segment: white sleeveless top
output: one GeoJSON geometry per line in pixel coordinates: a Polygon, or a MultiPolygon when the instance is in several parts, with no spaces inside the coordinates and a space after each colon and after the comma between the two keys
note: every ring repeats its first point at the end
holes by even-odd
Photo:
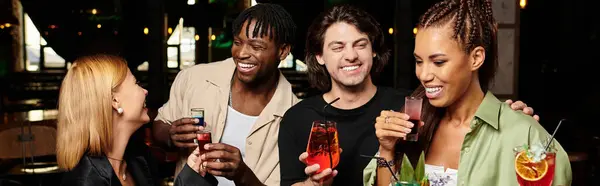
{"type": "Polygon", "coordinates": [[[443,166],[439,166],[426,164],[425,167],[425,173],[427,176],[430,183],[430,186],[456,186],[457,182],[458,170],[449,168],[444,171],[444,167],[443,166]]]}
{"type": "MultiPolygon", "coordinates": [[[[249,116],[239,112],[234,109],[229,105],[227,115],[225,126],[221,142],[235,147],[239,149],[241,153],[243,159],[245,159],[245,151],[246,139],[250,132],[258,117],[256,116],[249,116]]],[[[215,176],[218,181],[218,186],[235,186],[234,182],[223,177],[215,176]]]]}

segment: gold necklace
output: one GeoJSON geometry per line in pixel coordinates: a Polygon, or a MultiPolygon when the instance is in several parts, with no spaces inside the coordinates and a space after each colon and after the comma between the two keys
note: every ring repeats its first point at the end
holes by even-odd
{"type": "MultiPolygon", "coordinates": [[[[121,177],[124,182],[127,178],[126,173],[126,171],[120,171],[122,172],[121,176],[122,175],[121,177]]],[[[118,159],[109,157],[107,155],[107,158],[117,161],[121,162],[120,163],[120,164],[125,165],[122,159],[118,159]]],[[[126,170],[126,167],[124,167],[123,170],[126,170]]]]}

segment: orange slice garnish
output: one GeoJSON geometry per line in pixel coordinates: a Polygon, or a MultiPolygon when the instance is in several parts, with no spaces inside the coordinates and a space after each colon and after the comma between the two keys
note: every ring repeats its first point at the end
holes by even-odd
{"type": "Polygon", "coordinates": [[[518,154],[517,155],[515,159],[515,169],[518,175],[523,179],[529,181],[535,181],[539,180],[545,176],[548,170],[548,165],[546,160],[544,159],[539,162],[535,163],[528,157],[527,156],[526,151],[523,151],[518,154]]]}

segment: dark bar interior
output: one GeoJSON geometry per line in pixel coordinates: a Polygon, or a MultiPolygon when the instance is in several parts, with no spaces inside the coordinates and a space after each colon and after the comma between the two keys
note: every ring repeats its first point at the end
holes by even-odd
{"type": "MultiPolygon", "coordinates": [[[[148,90],[147,104],[151,121],[156,117],[157,111],[169,98],[169,90],[178,72],[193,65],[224,60],[231,57],[232,35],[232,22],[243,10],[257,3],[274,3],[282,6],[290,13],[297,26],[296,44],[288,58],[280,62],[279,69],[292,85],[293,92],[301,99],[320,94],[319,90],[311,86],[306,75],[307,65],[304,61],[307,28],[318,14],[337,4],[351,4],[365,10],[376,18],[385,34],[385,43],[392,52],[391,60],[379,78],[374,81],[376,85],[412,90],[421,84],[415,76],[414,41],[419,17],[438,0],[207,0],[53,0],[0,0],[0,185],[59,185],[63,173],[56,165],[55,150],[57,109],[59,90],[63,78],[75,59],[83,55],[100,53],[117,55],[126,59],[129,67],[143,87],[148,90]]],[[[595,117],[600,111],[600,91],[594,79],[600,57],[600,16],[596,15],[600,1],[592,0],[568,1],[546,0],[494,0],[494,12],[499,31],[499,65],[492,91],[501,99],[521,100],[534,109],[534,113],[540,116],[540,124],[551,133],[561,119],[566,119],[556,136],[568,154],[573,174],[573,185],[592,185],[600,180],[600,124],[595,117]]],[[[160,177],[164,185],[172,184],[177,155],[153,145],[150,122],[137,132],[132,141],[149,147],[159,163],[160,177]]]]}

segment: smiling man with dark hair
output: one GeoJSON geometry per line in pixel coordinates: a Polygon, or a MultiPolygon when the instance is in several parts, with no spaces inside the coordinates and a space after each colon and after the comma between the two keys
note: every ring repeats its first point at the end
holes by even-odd
{"type": "Polygon", "coordinates": [[[373,123],[382,110],[400,110],[403,104],[400,100],[411,92],[406,91],[402,92],[389,88],[375,86],[371,78],[380,72],[388,61],[390,54],[384,43],[383,32],[375,19],[365,12],[354,7],[345,5],[335,7],[319,16],[309,28],[306,44],[306,58],[311,84],[327,93],[306,99],[289,109],[282,121],[279,137],[282,185],[319,185],[320,183],[338,185],[362,185],[362,170],[371,160],[358,155],[374,155],[378,149],[377,140],[373,123]],[[318,165],[308,165],[304,163],[307,156],[306,150],[312,122],[325,119],[337,122],[337,126],[339,146],[343,149],[340,157],[338,166],[333,169],[327,169],[317,174],[318,165]],[[340,99],[324,110],[325,105],[338,98],[340,99]]]}
{"type": "MultiPolygon", "coordinates": [[[[293,93],[290,84],[277,68],[281,60],[285,59],[290,52],[295,34],[296,27],[291,17],[281,6],[272,4],[259,4],[242,12],[233,23],[234,43],[231,50],[232,58],[219,62],[198,65],[181,71],[177,76],[171,88],[169,101],[159,109],[158,115],[154,123],[154,135],[157,140],[182,149],[182,158],[190,152],[190,148],[197,146],[193,141],[201,127],[194,126],[199,120],[190,118],[190,108],[203,108],[205,112],[204,118],[207,130],[211,130],[213,143],[204,146],[206,153],[202,155],[204,171],[216,176],[220,185],[279,185],[279,164],[277,140],[280,121],[285,111],[299,100],[293,93]]],[[[177,167],[177,172],[181,170],[185,159],[181,159],[177,167]]]]}

